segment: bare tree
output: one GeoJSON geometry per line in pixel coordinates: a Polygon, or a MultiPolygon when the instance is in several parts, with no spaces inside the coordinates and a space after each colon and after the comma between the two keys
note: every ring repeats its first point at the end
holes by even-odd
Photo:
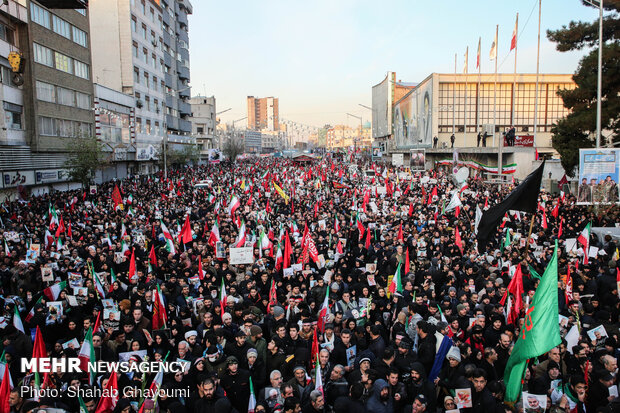
{"type": "Polygon", "coordinates": [[[244,141],[236,137],[230,137],[226,142],[223,149],[223,153],[228,157],[229,161],[234,162],[238,155],[244,154],[244,141]]]}

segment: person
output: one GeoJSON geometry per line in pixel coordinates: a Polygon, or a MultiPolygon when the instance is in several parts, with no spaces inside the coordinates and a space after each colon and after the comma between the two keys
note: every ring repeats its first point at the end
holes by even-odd
{"type": "Polygon", "coordinates": [[[438,146],[438,138],[436,135],[433,139],[433,148],[437,148],[438,146]]]}
{"type": "Polygon", "coordinates": [[[384,379],[379,379],[375,381],[372,389],[372,393],[366,404],[366,408],[369,412],[378,413],[392,413],[394,410],[392,398],[390,396],[390,386],[384,379]]]}
{"type": "Polygon", "coordinates": [[[482,137],[482,146],[485,147],[486,147],[486,143],[488,136],[491,136],[486,132],[488,131],[485,131],[482,137]]]}
{"type": "Polygon", "coordinates": [[[577,198],[578,202],[587,203],[593,202],[592,201],[592,188],[591,186],[587,184],[587,179],[583,178],[578,188],[578,194],[577,198]]]}
{"type": "Polygon", "coordinates": [[[477,137],[477,147],[480,147],[480,143],[481,143],[482,136],[481,132],[478,132],[477,137]]]}
{"type": "Polygon", "coordinates": [[[309,403],[302,408],[302,413],[319,413],[324,411],[324,399],[321,391],[317,390],[313,390],[310,394],[309,399],[309,403]]]}
{"type": "Polygon", "coordinates": [[[452,148],[454,148],[455,138],[454,132],[450,137],[451,147],[452,148]]]}

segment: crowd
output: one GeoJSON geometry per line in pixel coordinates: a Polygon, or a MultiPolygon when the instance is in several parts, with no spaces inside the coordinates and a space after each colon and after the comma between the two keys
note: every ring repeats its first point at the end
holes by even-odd
{"type": "Polygon", "coordinates": [[[504,199],[513,185],[493,186],[476,175],[459,184],[444,169],[413,174],[402,168],[327,158],[302,166],[285,159],[251,158],[234,164],[224,163],[183,169],[98,185],[95,190],[62,191],[0,205],[1,364],[0,381],[10,377],[13,388],[8,397],[9,412],[24,413],[54,408],[72,412],[257,412],[274,413],[356,412],[385,413],[452,412],[611,412],[620,409],[618,394],[618,249],[612,237],[590,238],[587,254],[573,242],[587,225],[608,227],[620,222],[616,205],[596,209],[577,205],[575,195],[541,192],[537,214],[508,213],[484,251],[476,249],[476,210],[485,210],[504,199]],[[563,343],[529,362],[522,382],[524,397],[515,404],[504,404],[506,363],[523,327],[527,309],[558,241],[558,321],[563,343]],[[33,357],[72,358],[92,341],[91,359],[106,361],[183,361],[184,371],[161,374],[149,373],[88,374],[55,372],[37,375],[21,369],[20,360],[33,357]],[[517,267],[523,283],[523,308],[516,320],[509,317],[509,302],[502,299],[517,267]],[[71,390],[105,389],[114,385],[120,390],[119,399],[93,396],[71,397],[71,390]],[[230,265],[233,248],[252,247],[251,263],[230,265]],[[58,389],[58,397],[29,397],[21,387],[58,389]],[[155,385],[161,383],[155,398],[139,392],[155,385]],[[447,208],[456,193],[461,203],[455,208],[447,208]],[[536,220],[527,246],[530,219],[536,220]]]}

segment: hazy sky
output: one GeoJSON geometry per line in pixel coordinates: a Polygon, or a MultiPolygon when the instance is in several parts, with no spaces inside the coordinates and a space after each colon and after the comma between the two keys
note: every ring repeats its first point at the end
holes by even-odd
{"type": "MultiPolygon", "coordinates": [[[[246,116],[246,95],[279,97],[280,118],[317,126],[340,123],[358,126],[359,120],[346,116],[349,112],[370,120],[370,111],[359,106],[371,104],[371,87],[383,80],[387,71],[395,71],[398,79],[409,82],[419,82],[433,72],[454,73],[454,54],[458,52],[458,71],[462,72],[465,50],[469,45],[469,70],[474,72],[478,38],[482,36],[481,68],[483,72],[494,72],[493,64],[488,58],[496,24],[499,24],[499,72],[513,72],[514,52],[507,56],[517,11],[519,16],[518,71],[535,73],[537,44],[538,0],[440,0],[430,1],[408,0],[312,0],[239,0],[235,1],[192,0],[194,12],[190,19],[190,49],[192,94],[215,95],[218,110],[233,108],[220,117],[225,123],[246,116]]],[[[573,73],[583,52],[559,53],[546,37],[546,30],[559,28],[573,19],[590,21],[598,18],[598,11],[582,5],[581,0],[542,0],[541,49],[540,73],[573,73]]]]}

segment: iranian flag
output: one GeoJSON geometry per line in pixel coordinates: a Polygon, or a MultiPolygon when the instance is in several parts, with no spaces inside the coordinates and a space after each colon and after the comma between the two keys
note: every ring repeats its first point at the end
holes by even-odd
{"type": "Polygon", "coordinates": [[[319,359],[317,356],[315,367],[315,374],[316,372],[315,381],[315,390],[316,390],[320,391],[322,395],[324,395],[323,391],[323,387],[321,369],[319,359]]]}
{"type": "Polygon", "coordinates": [[[248,413],[253,413],[255,412],[256,404],[256,399],[253,384],[251,376],[249,379],[250,395],[248,405],[248,413]]]}
{"type": "Polygon", "coordinates": [[[239,233],[235,242],[235,247],[238,248],[243,247],[246,241],[247,236],[245,223],[243,220],[240,228],[239,233]]]}
{"type": "Polygon", "coordinates": [[[204,278],[204,274],[202,262],[201,255],[199,255],[198,260],[198,275],[200,280],[202,281],[204,278]]]}
{"type": "Polygon", "coordinates": [[[25,332],[21,318],[18,310],[16,305],[14,308],[13,324],[15,328],[23,333],[25,333],[25,332]]]}
{"type": "Polygon", "coordinates": [[[401,264],[399,263],[395,274],[388,288],[391,294],[395,294],[396,292],[401,293],[403,290],[401,279],[401,264]]]}
{"type": "Polygon", "coordinates": [[[218,219],[216,216],[216,219],[212,227],[208,240],[208,244],[213,247],[215,247],[216,243],[220,241],[220,235],[219,228],[218,219]]]}
{"type": "Polygon", "coordinates": [[[34,316],[35,310],[35,306],[40,303],[43,297],[44,296],[40,296],[35,305],[33,305],[28,314],[26,317],[26,322],[30,322],[30,321],[34,316]]]}
{"type": "Polygon", "coordinates": [[[153,311],[152,324],[153,331],[161,329],[166,327],[166,323],[167,319],[166,314],[166,306],[159,286],[158,284],[156,290],[153,291],[154,299],[153,311]]]}
{"type": "Polygon", "coordinates": [[[53,285],[47,288],[43,291],[46,297],[47,297],[52,301],[56,301],[61,291],[66,288],[67,282],[63,281],[61,282],[53,285]]]}
{"type": "MultiPolygon", "coordinates": [[[[92,327],[90,327],[87,332],[78,356],[80,360],[80,369],[85,372],[89,371],[88,370],[88,363],[94,363],[96,360],[93,342],[92,335],[93,334],[92,327]]],[[[93,385],[96,373],[92,371],[89,376],[89,384],[93,385]]]]}
{"type": "Polygon", "coordinates": [[[338,218],[337,217],[335,218],[334,227],[335,233],[338,233],[340,231],[340,227],[338,218]]]}
{"type": "Polygon", "coordinates": [[[581,244],[582,244],[585,250],[586,256],[589,250],[589,246],[591,230],[591,222],[589,222],[578,236],[577,241],[581,244]]]}
{"type": "Polygon", "coordinates": [[[330,313],[329,304],[329,294],[330,290],[327,286],[326,293],[326,294],[320,310],[319,313],[317,326],[319,330],[323,333],[325,328],[326,320],[330,313]]]}
{"type": "Polygon", "coordinates": [[[227,296],[226,289],[224,281],[224,277],[222,277],[220,292],[220,305],[222,310],[221,312],[222,316],[225,312],[225,310],[227,302],[227,296]]]}
{"type": "Polygon", "coordinates": [[[227,209],[228,212],[231,217],[234,217],[235,212],[239,207],[240,206],[240,202],[237,196],[233,195],[229,203],[229,205],[227,209]]]}
{"type": "Polygon", "coordinates": [[[111,374],[106,386],[103,391],[103,395],[109,395],[108,397],[104,396],[100,399],[96,409],[95,413],[108,413],[114,411],[120,394],[118,387],[117,373],[114,370],[111,374]]]}
{"type": "Polygon", "coordinates": [[[282,266],[283,260],[283,256],[281,246],[281,245],[279,242],[275,259],[275,267],[276,271],[280,271],[279,270],[282,266]]]}
{"type": "Polygon", "coordinates": [[[176,250],[174,246],[174,240],[170,232],[164,223],[160,219],[160,223],[161,227],[166,243],[166,248],[170,253],[175,254],[176,254],[176,250]]]}
{"type": "MultiPolygon", "coordinates": [[[[163,370],[159,370],[153,380],[149,388],[149,394],[155,396],[151,398],[155,406],[163,381],[163,370]]],[[[139,411],[139,413],[145,413],[145,406],[144,401],[146,401],[146,397],[143,401],[139,411]]],[[[165,363],[170,353],[169,351],[164,358],[163,363],[165,363]]]]}
{"type": "Polygon", "coordinates": [[[121,228],[121,239],[125,239],[124,238],[129,235],[128,234],[123,220],[121,228]]]}
{"type": "Polygon", "coordinates": [[[356,225],[359,232],[359,240],[363,239],[363,234],[364,236],[365,229],[361,221],[356,215],[356,225]]]}

